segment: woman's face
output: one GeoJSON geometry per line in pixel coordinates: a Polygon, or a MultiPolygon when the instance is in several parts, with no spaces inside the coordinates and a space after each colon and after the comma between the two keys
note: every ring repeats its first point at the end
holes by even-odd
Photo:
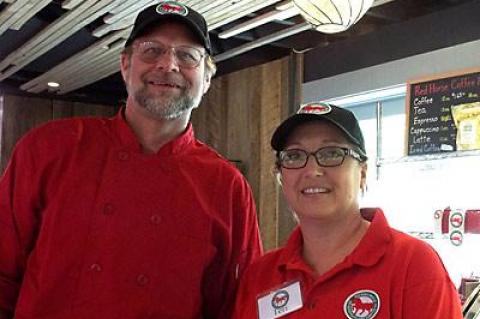
{"type": "MultiPolygon", "coordinates": [[[[358,194],[361,188],[365,185],[366,173],[367,168],[365,163],[361,163],[347,154],[341,166],[331,167],[320,167],[313,156],[309,156],[305,167],[297,169],[288,169],[281,167],[282,185],[283,191],[287,201],[298,217],[300,222],[310,219],[329,221],[341,220],[347,215],[358,211],[358,194]]],[[[312,121],[299,126],[292,132],[287,141],[284,150],[299,149],[309,152],[314,152],[321,148],[330,146],[351,147],[343,132],[334,125],[325,121],[312,121]]]]}

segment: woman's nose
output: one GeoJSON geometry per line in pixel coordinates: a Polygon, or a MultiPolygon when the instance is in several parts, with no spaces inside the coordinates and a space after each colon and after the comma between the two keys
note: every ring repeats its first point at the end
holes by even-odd
{"type": "Polygon", "coordinates": [[[310,154],[307,159],[307,162],[304,168],[307,172],[316,175],[324,175],[324,167],[320,166],[317,161],[314,155],[312,154],[310,154]]]}

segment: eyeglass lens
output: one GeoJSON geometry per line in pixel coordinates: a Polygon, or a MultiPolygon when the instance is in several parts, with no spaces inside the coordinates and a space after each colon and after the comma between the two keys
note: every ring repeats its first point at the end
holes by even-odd
{"type": "Polygon", "coordinates": [[[324,147],[312,153],[309,153],[303,150],[297,149],[293,149],[285,150],[280,153],[280,158],[281,166],[285,168],[302,168],[306,166],[309,156],[312,155],[315,157],[316,161],[319,166],[327,167],[331,167],[338,166],[342,164],[346,155],[348,155],[348,149],[339,147],[324,147]]]}
{"type": "Polygon", "coordinates": [[[137,52],[139,55],[140,59],[146,63],[157,63],[162,56],[167,53],[170,49],[173,50],[174,55],[179,66],[184,67],[190,68],[198,66],[201,60],[204,55],[199,49],[192,47],[187,46],[183,46],[171,47],[158,42],[152,42],[148,41],[139,43],[137,47],[137,52]]]}

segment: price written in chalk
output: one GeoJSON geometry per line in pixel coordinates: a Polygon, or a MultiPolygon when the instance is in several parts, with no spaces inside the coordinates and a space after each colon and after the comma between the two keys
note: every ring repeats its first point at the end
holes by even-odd
{"type": "Polygon", "coordinates": [[[444,115],[440,116],[440,121],[443,122],[451,122],[452,120],[452,116],[450,115],[444,115]]]}
{"type": "Polygon", "coordinates": [[[439,76],[423,81],[413,82],[408,85],[408,99],[406,104],[408,120],[406,151],[407,155],[417,155],[438,153],[452,151],[456,151],[457,144],[457,130],[452,113],[452,106],[480,101],[480,69],[471,72],[450,76],[439,76]]]}
{"type": "Polygon", "coordinates": [[[451,95],[452,98],[455,99],[459,99],[464,98],[467,94],[464,92],[452,92],[451,95]]]}

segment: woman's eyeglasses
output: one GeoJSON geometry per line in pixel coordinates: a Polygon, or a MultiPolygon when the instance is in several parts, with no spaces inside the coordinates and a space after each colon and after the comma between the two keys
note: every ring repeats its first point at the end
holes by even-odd
{"type": "Polygon", "coordinates": [[[186,68],[194,68],[198,66],[205,55],[206,54],[199,49],[194,47],[186,46],[168,46],[159,42],[149,41],[145,41],[136,43],[132,46],[134,51],[142,61],[149,64],[153,64],[158,62],[162,56],[170,50],[172,50],[178,66],[186,68]]]}
{"type": "Polygon", "coordinates": [[[343,163],[346,156],[350,156],[358,161],[362,161],[361,155],[356,151],[350,148],[334,146],[330,146],[326,147],[323,147],[314,152],[310,152],[300,149],[289,149],[278,152],[278,161],[281,167],[288,169],[297,169],[304,168],[308,162],[308,158],[313,155],[318,165],[322,167],[332,167],[339,166],[343,163]]]}

